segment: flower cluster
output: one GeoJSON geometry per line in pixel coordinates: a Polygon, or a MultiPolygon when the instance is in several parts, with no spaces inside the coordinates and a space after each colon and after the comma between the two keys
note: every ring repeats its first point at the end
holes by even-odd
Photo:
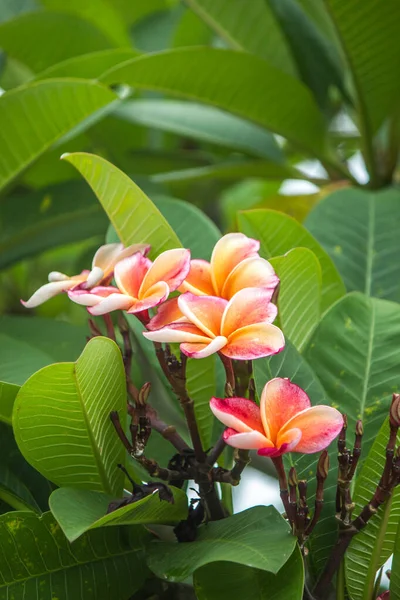
{"type": "Polygon", "coordinates": [[[30,309],[61,292],[67,292],[71,300],[86,307],[91,315],[103,315],[115,310],[122,310],[135,314],[146,324],[148,331],[144,332],[145,337],[155,342],[180,343],[182,352],[191,357],[201,358],[218,351],[230,358],[248,360],[277,353],[284,348],[284,337],[279,328],[272,324],[277,314],[277,308],[271,301],[275,289],[279,281],[270,263],[259,256],[259,242],[239,233],[232,233],[221,238],[214,248],[210,262],[202,260],[190,260],[190,251],[185,249],[174,249],[163,252],[152,262],[146,257],[150,246],[136,245],[125,248],[120,244],[109,244],[101,247],[93,259],[92,270],[70,277],[60,273],[49,273],[49,283],[41,287],[24,305],[30,309]],[[175,291],[181,292],[178,297],[167,300],[170,294],[175,291]],[[148,311],[159,306],[157,314],[151,317],[148,311]],[[116,285],[110,285],[113,277],[116,285]]]}

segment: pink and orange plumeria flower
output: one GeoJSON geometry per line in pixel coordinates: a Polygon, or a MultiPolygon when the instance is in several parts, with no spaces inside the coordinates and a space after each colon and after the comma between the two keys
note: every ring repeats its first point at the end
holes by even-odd
{"type": "Polygon", "coordinates": [[[179,343],[181,351],[189,357],[200,358],[219,352],[232,359],[249,360],[274,354],[282,350],[284,346],[284,336],[280,329],[272,324],[277,312],[276,306],[270,303],[270,293],[268,289],[251,287],[237,292],[230,301],[221,298],[210,296],[197,296],[189,292],[182,294],[178,299],[178,307],[184,319],[156,330],[142,333],[146,338],[156,342],[179,343]]]}
{"type": "Polygon", "coordinates": [[[145,244],[135,244],[125,248],[123,244],[119,243],[113,243],[101,246],[94,255],[91,270],[84,270],[80,274],[69,277],[69,276],[59,272],[51,272],[48,277],[49,283],[42,286],[26,301],[21,300],[21,303],[28,308],[33,308],[41,304],[60,293],[79,287],[89,289],[101,283],[107,284],[111,280],[115,265],[121,260],[138,252],[144,255],[149,251],[150,246],[145,244]]]}
{"type": "Polygon", "coordinates": [[[210,405],[212,412],[227,428],[224,433],[224,439],[227,444],[239,449],[255,449],[259,455],[274,458],[288,452],[295,452],[308,454],[318,452],[326,448],[340,432],[343,426],[343,417],[335,408],[322,405],[312,406],[306,393],[298,386],[283,378],[275,378],[266,384],[262,393],[259,406],[250,400],[242,398],[212,398],[210,405]]]}
{"type": "Polygon", "coordinates": [[[109,286],[99,286],[90,290],[74,289],[69,292],[70,298],[75,302],[88,307],[89,312],[93,315],[103,315],[115,310],[124,310],[130,313],[140,313],[156,306],[167,299],[169,294],[180,286],[187,275],[190,267],[190,251],[185,249],[172,249],[162,253],[152,262],[139,252],[117,263],[114,270],[114,277],[117,287],[109,286]]]}
{"type": "MultiPolygon", "coordinates": [[[[260,287],[270,291],[269,301],[279,281],[272,266],[267,260],[260,257],[258,253],[260,242],[250,238],[241,233],[231,233],[224,236],[218,241],[213,250],[210,262],[198,259],[191,260],[190,270],[185,280],[179,288],[180,292],[189,292],[198,296],[214,296],[229,300],[240,290],[251,287],[260,287]]],[[[183,319],[183,315],[179,308],[177,298],[173,298],[161,306],[157,314],[148,325],[149,330],[154,330],[169,324],[183,319]]]]}

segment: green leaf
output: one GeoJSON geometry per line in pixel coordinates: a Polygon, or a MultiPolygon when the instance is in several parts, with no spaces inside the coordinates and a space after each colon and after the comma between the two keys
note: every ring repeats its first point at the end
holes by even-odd
{"type": "Polygon", "coordinates": [[[197,569],[210,563],[221,561],[227,561],[259,569],[275,574],[286,563],[293,551],[296,543],[295,539],[291,534],[288,525],[273,506],[258,506],[217,522],[211,522],[199,528],[196,541],[186,544],[174,544],[163,542],[154,542],[147,547],[147,561],[150,568],[157,576],[166,578],[171,581],[182,581],[197,569]]]}
{"type": "Polygon", "coordinates": [[[0,189],[11,181],[30,164],[57,141],[92,114],[111,104],[117,97],[113,92],[100,84],[91,81],[77,80],[50,80],[31,84],[3,94],[0,98],[0,189]]]}
{"type": "Polygon", "coordinates": [[[124,21],[130,25],[141,21],[153,13],[159,12],[168,9],[167,0],[146,0],[146,2],[132,2],[132,0],[113,0],[113,4],[119,11],[122,14],[124,21]]]}
{"type": "Polygon", "coordinates": [[[80,182],[67,182],[60,185],[50,187],[34,192],[10,195],[5,202],[0,203],[0,220],[3,225],[0,234],[0,270],[14,263],[54,247],[86,239],[96,235],[104,235],[107,228],[108,220],[101,207],[85,184],[80,182]]]}
{"type": "Polygon", "coordinates": [[[109,39],[114,44],[121,46],[130,46],[130,39],[127,27],[120,12],[115,8],[114,3],[107,0],[87,0],[83,3],[78,0],[69,0],[67,3],[62,0],[41,0],[41,2],[48,10],[61,11],[67,15],[71,14],[82,18],[91,23],[109,39]]]}
{"type": "Polygon", "coordinates": [[[186,48],[157,53],[135,59],[111,70],[101,78],[108,83],[126,83],[136,88],[142,88],[172,94],[213,105],[248,119],[286,137],[301,147],[318,155],[324,152],[325,144],[325,128],[322,116],[317,107],[309,90],[300,82],[271,66],[261,58],[245,53],[209,48],[186,48]],[[190,72],[196,72],[196,78],[186,77],[190,72]]]}
{"type": "Polygon", "coordinates": [[[9,425],[11,425],[12,413],[14,402],[17,394],[20,388],[16,385],[0,381],[0,421],[9,425]]]}
{"type": "Polygon", "coordinates": [[[400,6],[397,0],[388,0],[379,4],[374,0],[350,0],[346,2],[339,0],[324,0],[335,23],[352,72],[358,110],[364,136],[370,140],[382,123],[397,107],[400,94],[400,81],[398,75],[398,65],[400,61],[400,39],[398,35],[400,24],[400,6]]]}
{"type": "Polygon", "coordinates": [[[60,12],[38,11],[21,15],[7,22],[0,24],[0,46],[8,55],[26,65],[34,72],[39,72],[50,66],[69,58],[87,53],[114,47],[115,45],[110,39],[89,22],[74,15],[64,14],[60,12]]]}
{"type": "MultiPolygon", "coordinates": [[[[0,463],[0,499],[8,504],[16,510],[30,510],[39,511],[39,508],[35,500],[27,486],[5,465],[0,463]]],[[[6,449],[2,447],[2,452],[6,449]]]]}
{"type": "Polygon", "coordinates": [[[391,572],[390,587],[390,600],[400,600],[400,523],[399,521],[395,543],[394,553],[391,572]]]}
{"type": "MultiPolygon", "coordinates": [[[[400,518],[400,488],[396,487],[388,501],[382,506],[369,522],[366,528],[354,537],[345,555],[345,561],[346,585],[352,600],[367,600],[373,597],[376,574],[379,569],[393,553],[397,528],[400,518]]],[[[353,514],[357,516],[372,497],[383,472],[385,460],[385,450],[389,437],[389,420],[386,419],[377,435],[370,451],[357,478],[352,499],[356,506],[353,514]]]]}
{"type": "Polygon", "coordinates": [[[131,122],[171,132],[183,136],[231,148],[280,163],[284,162],[284,156],[273,136],[255,125],[212,107],[182,101],[151,99],[128,101],[121,105],[114,114],[131,122]]]}
{"type": "MultiPolygon", "coordinates": [[[[313,335],[304,353],[305,358],[312,368],[326,391],[330,403],[348,416],[348,436],[354,431],[356,420],[362,418],[364,426],[363,447],[363,456],[366,456],[388,412],[393,392],[397,392],[400,387],[400,373],[398,367],[400,360],[400,306],[394,303],[367,297],[357,292],[344,297],[326,313],[313,335]]],[[[334,477],[336,462],[332,456],[330,478],[324,493],[324,513],[317,527],[312,541],[311,552],[316,570],[321,569],[335,540],[336,526],[334,512],[336,484],[334,477]]],[[[315,466],[309,463],[309,471],[315,472],[315,466]]]]}
{"type": "Polygon", "coordinates": [[[125,600],[142,586],[147,575],[147,571],[143,563],[143,533],[137,528],[106,528],[90,532],[72,545],[68,542],[50,512],[39,518],[31,512],[14,512],[0,516],[0,599],[25,597],[31,600],[42,600],[47,597],[62,600],[125,600]]]}
{"type": "Polygon", "coordinates": [[[56,361],[68,361],[75,360],[84,348],[87,333],[86,328],[73,325],[68,323],[37,317],[0,316],[0,379],[9,383],[21,385],[34,373],[39,369],[56,361]]]}
{"type": "Polygon", "coordinates": [[[175,29],[170,47],[183,47],[201,45],[212,45],[213,39],[213,33],[204,21],[199,18],[197,14],[188,9],[185,9],[175,29]]]}
{"type": "Polygon", "coordinates": [[[393,189],[376,192],[368,192],[361,190],[349,189],[335,192],[322,200],[307,217],[306,226],[330,255],[342,276],[348,291],[361,291],[366,294],[400,302],[400,264],[398,259],[400,252],[400,238],[397,224],[400,217],[400,191],[393,189]]]}
{"type": "Polygon", "coordinates": [[[320,263],[322,275],[321,304],[322,313],[345,293],[344,285],[338,272],[333,262],[329,256],[312,235],[299,223],[288,215],[272,210],[257,209],[238,213],[238,222],[240,231],[261,241],[261,255],[266,259],[284,254],[290,250],[297,247],[309,248],[317,257],[320,263]]]}
{"type": "Polygon", "coordinates": [[[251,9],[241,0],[220,0],[216,2],[212,0],[185,0],[187,5],[200,16],[225,43],[231,48],[256,54],[265,59],[274,67],[291,75],[296,75],[296,69],[287,42],[273,13],[265,0],[252,0],[251,9]]]}
{"type": "Polygon", "coordinates": [[[194,586],[198,600],[242,600],[248,597],[250,589],[252,600],[299,600],[303,599],[304,579],[304,568],[300,550],[297,546],[287,562],[276,575],[261,570],[227,562],[217,562],[200,568],[194,574],[194,586]]]}
{"type": "Polygon", "coordinates": [[[95,193],[107,214],[116,231],[121,242],[127,245],[144,242],[151,244],[150,257],[154,257],[166,250],[181,247],[178,237],[151,201],[130,178],[113,165],[101,157],[86,153],[63,154],[64,159],[72,164],[81,173],[95,193]]]}
{"type": "Polygon", "coordinates": [[[295,248],[282,257],[270,260],[280,280],[278,303],[279,324],[285,334],[300,352],[319,321],[321,312],[320,306],[321,302],[321,286],[322,278],[320,262],[314,253],[306,248],[295,248]]]}
{"type": "Polygon", "coordinates": [[[122,424],[126,417],[126,393],[124,368],[120,351],[116,344],[107,338],[97,337],[90,341],[76,363],[62,363],[48,366],[34,374],[21,388],[14,405],[13,426],[17,443],[23,455],[37,470],[59,486],[69,486],[100,491],[118,496],[122,493],[123,474],[116,466],[124,461],[125,450],[117,435],[109,418],[111,411],[118,411],[122,424]]]}
{"type": "Polygon", "coordinates": [[[188,511],[187,496],[183,491],[171,486],[170,488],[174,496],[174,504],[160,499],[158,492],[106,514],[110,503],[114,498],[98,492],[68,488],[59,488],[52,493],[49,503],[52,513],[69,541],[72,542],[89,530],[104,527],[124,525],[154,524],[158,523],[167,524],[175,524],[181,520],[187,518],[188,511]]]}
{"type": "Polygon", "coordinates": [[[187,381],[187,390],[190,397],[194,403],[194,409],[202,443],[205,452],[212,446],[213,438],[213,429],[214,417],[210,409],[210,401],[211,397],[216,395],[216,358],[214,355],[201,360],[191,359],[188,360],[186,373],[187,381]]]}
{"type": "Polygon", "coordinates": [[[22,13],[32,11],[37,9],[37,5],[36,0],[20,0],[16,3],[15,0],[3,0],[3,1],[0,7],[0,22],[8,20],[22,13]]]}
{"type": "Polygon", "coordinates": [[[35,79],[40,80],[52,78],[58,78],[69,77],[89,79],[96,79],[109,69],[120,63],[139,55],[138,52],[132,49],[112,49],[102,50],[73,57],[57,63],[40,72],[35,79]]]}
{"type": "Polygon", "coordinates": [[[304,176],[300,174],[289,165],[276,163],[264,160],[239,159],[229,160],[210,165],[202,166],[156,174],[151,177],[151,182],[159,184],[167,184],[171,183],[205,181],[209,180],[234,181],[247,178],[259,177],[264,179],[281,180],[289,178],[304,179],[304,176]]]}

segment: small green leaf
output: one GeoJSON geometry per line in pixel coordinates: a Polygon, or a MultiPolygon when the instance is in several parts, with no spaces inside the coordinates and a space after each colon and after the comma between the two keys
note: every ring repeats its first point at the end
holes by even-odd
{"type": "MultiPolygon", "coordinates": [[[[396,487],[386,503],[378,509],[378,511],[368,523],[366,528],[354,537],[345,555],[345,563],[346,585],[352,600],[362,600],[372,598],[377,572],[393,553],[397,528],[400,518],[400,488],[396,487]]],[[[382,475],[385,461],[385,450],[389,437],[389,422],[387,418],[375,438],[374,442],[360,472],[357,477],[352,499],[355,504],[354,517],[358,515],[371,498],[382,475]]]]}
{"type": "Polygon", "coordinates": [[[59,600],[125,600],[142,586],[147,575],[147,571],[143,561],[143,544],[146,533],[138,528],[104,528],[87,533],[72,545],[68,542],[51,513],[46,513],[41,518],[29,512],[11,512],[0,517],[0,599],[29,597],[29,600],[42,600],[46,597],[59,600]]]}
{"type": "Polygon", "coordinates": [[[117,97],[111,90],[102,85],[92,81],[78,80],[52,80],[32,83],[3,94],[0,98],[0,189],[10,182],[53,144],[91,115],[111,104],[117,97]]]}
{"type": "Polygon", "coordinates": [[[329,256],[312,235],[299,223],[289,216],[277,211],[271,210],[258,209],[238,213],[239,230],[247,235],[260,240],[261,244],[260,254],[266,259],[282,255],[294,248],[299,247],[309,248],[317,257],[320,263],[322,273],[321,308],[322,313],[345,293],[344,284],[333,262],[329,256]]]}
{"type": "Polygon", "coordinates": [[[348,291],[361,291],[368,295],[400,302],[400,263],[398,259],[400,252],[400,239],[398,227],[400,216],[400,192],[394,188],[376,192],[370,192],[353,189],[348,189],[335,192],[322,200],[312,211],[306,219],[306,226],[330,255],[342,276],[348,291]]]}
{"type": "Polygon", "coordinates": [[[248,119],[288,138],[300,147],[318,155],[325,154],[325,127],[323,119],[309,90],[297,80],[271,66],[261,58],[247,53],[211,48],[196,47],[159,52],[128,61],[119,67],[112,69],[101,78],[108,84],[125,83],[133,87],[147,89],[179,96],[213,105],[248,119]],[[186,75],[191,72],[196,72],[196,78],[191,78],[186,75]]]}
{"type": "Polygon", "coordinates": [[[296,544],[295,538],[291,535],[289,527],[273,506],[258,506],[217,522],[211,522],[199,528],[196,541],[186,544],[174,544],[163,542],[154,542],[147,547],[147,561],[150,568],[157,576],[166,578],[171,581],[181,581],[185,579],[198,568],[213,562],[226,561],[260,569],[275,574],[286,563],[293,551],[296,544]]]}
{"type": "Polygon", "coordinates": [[[11,425],[12,416],[12,412],[15,399],[20,388],[18,385],[16,385],[0,381],[0,421],[9,425],[11,425]]]}
{"type": "Polygon", "coordinates": [[[26,459],[41,473],[59,486],[69,486],[100,491],[117,496],[122,494],[123,474],[116,465],[124,462],[125,449],[116,434],[110,419],[111,411],[117,410],[123,423],[126,417],[126,399],[125,374],[120,351],[116,344],[107,338],[97,337],[90,341],[76,363],[62,363],[48,366],[35,373],[21,388],[14,405],[13,420],[14,433],[20,450],[26,459]]]}
{"type": "MultiPolygon", "coordinates": [[[[0,464],[0,499],[8,504],[16,510],[31,510],[39,512],[39,508],[33,496],[28,488],[15,473],[11,471],[8,465],[0,464]]],[[[2,445],[2,450],[3,452],[7,449],[2,445]]]]}
{"type": "Polygon", "coordinates": [[[304,567],[300,550],[297,546],[292,555],[276,575],[258,569],[254,569],[243,565],[226,562],[217,562],[200,568],[194,574],[194,586],[198,600],[242,600],[247,597],[251,589],[251,600],[302,600],[304,588],[304,567]]]}
{"type": "Polygon", "coordinates": [[[154,257],[166,250],[181,247],[180,241],[175,233],[161,214],[151,201],[130,178],[113,165],[101,157],[86,153],[63,154],[63,158],[74,166],[81,173],[95,193],[107,214],[116,231],[121,242],[126,245],[144,242],[152,245],[150,256],[154,257]]]}
{"type": "Polygon", "coordinates": [[[98,492],[68,488],[59,488],[52,493],[49,502],[52,513],[61,527],[68,540],[72,542],[89,530],[101,527],[124,525],[153,524],[159,523],[166,524],[175,524],[181,520],[187,518],[188,510],[187,497],[185,493],[177,488],[170,487],[174,497],[174,504],[160,499],[158,492],[106,514],[109,505],[115,498],[98,492]]]}
{"type": "Polygon", "coordinates": [[[140,54],[132,49],[127,49],[114,48],[110,49],[87,53],[64,60],[55,64],[40,72],[34,79],[39,80],[54,78],[70,77],[89,79],[96,79],[109,69],[129,59],[136,57],[140,54]]]}
{"type": "Polygon", "coordinates": [[[279,323],[284,333],[300,352],[319,321],[321,312],[320,306],[321,302],[321,267],[318,259],[312,251],[306,248],[295,248],[282,257],[272,259],[271,263],[280,279],[280,286],[278,299],[279,323]]]}

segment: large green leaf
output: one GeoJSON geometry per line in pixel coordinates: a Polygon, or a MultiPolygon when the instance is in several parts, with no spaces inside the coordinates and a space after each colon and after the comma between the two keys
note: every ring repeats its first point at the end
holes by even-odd
{"type": "Polygon", "coordinates": [[[42,79],[69,77],[73,77],[89,79],[96,79],[109,69],[118,64],[134,57],[138,55],[138,52],[132,49],[126,49],[114,48],[112,49],[102,50],[73,57],[57,63],[40,72],[35,79],[37,80],[42,79]]]}
{"type": "Polygon", "coordinates": [[[200,360],[189,359],[187,365],[186,378],[187,376],[187,388],[189,395],[194,403],[194,409],[201,439],[205,452],[212,446],[213,439],[213,428],[214,418],[209,405],[211,397],[216,395],[216,358],[214,355],[200,360]]]}
{"type": "MultiPolygon", "coordinates": [[[[349,424],[348,428],[349,444],[352,440],[356,419],[362,419],[364,424],[363,451],[362,460],[366,457],[379,429],[388,413],[392,393],[400,389],[400,372],[398,367],[400,360],[400,306],[394,303],[367,297],[357,292],[346,296],[334,305],[325,315],[310,340],[304,354],[307,361],[312,367],[328,395],[328,403],[334,405],[342,412],[347,414],[349,424]]],[[[332,455],[330,479],[325,487],[324,512],[314,534],[311,554],[314,566],[318,570],[322,567],[335,540],[336,524],[334,517],[336,483],[334,475],[336,468],[336,460],[332,455]]],[[[307,460],[302,460],[303,470],[315,472],[315,464],[318,457],[314,455],[307,460]]]]}
{"type": "Polygon", "coordinates": [[[107,228],[108,220],[101,207],[85,184],[80,182],[68,182],[63,184],[46,188],[35,192],[12,195],[0,204],[0,221],[3,225],[0,234],[0,269],[7,267],[12,264],[25,258],[29,258],[45,250],[58,246],[90,238],[95,235],[104,235],[107,228]]]}
{"type": "MultiPolygon", "coordinates": [[[[377,572],[393,553],[395,542],[397,527],[400,520],[400,488],[396,487],[391,498],[382,506],[369,522],[366,528],[354,537],[345,555],[346,585],[352,600],[368,600],[372,597],[377,572]]],[[[356,480],[355,488],[352,497],[355,507],[354,515],[358,515],[362,509],[370,500],[382,475],[385,459],[385,450],[389,436],[389,423],[387,418],[377,435],[370,451],[356,480]]]]}
{"type": "Polygon", "coordinates": [[[171,487],[174,498],[173,503],[160,499],[159,494],[155,493],[142,499],[106,514],[109,505],[113,498],[102,493],[85,490],[80,490],[69,488],[59,488],[52,493],[49,503],[53,514],[69,541],[73,541],[89,530],[104,527],[123,525],[154,524],[158,523],[167,524],[175,524],[181,520],[187,518],[188,507],[186,494],[177,488],[171,487]]]}
{"type": "Polygon", "coordinates": [[[76,359],[84,348],[87,332],[86,328],[55,320],[35,317],[0,316],[0,380],[11,383],[21,385],[34,373],[39,369],[56,361],[71,361],[76,359]]]}
{"type": "Polygon", "coordinates": [[[142,88],[172,94],[213,105],[248,119],[286,137],[301,147],[319,156],[325,152],[325,129],[323,119],[308,89],[297,80],[271,66],[261,58],[245,53],[209,48],[186,48],[157,53],[128,61],[119,67],[110,70],[102,79],[109,84],[126,83],[136,88],[142,88]],[[196,78],[186,76],[192,72],[196,72],[196,78]]]}
{"type": "Polygon", "coordinates": [[[222,561],[227,561],[259,569],[275,574],[286,563],[293,551],[296,543],[295,539],[291,534],[288,525],[273,506],[257,506],[220,521],[209,523],[198,530],[197,540],[189,544],[174,544],[163,542],[155,542],[149,545],[147,551],[147,561],[150,568],[157,576],[164,577],[172,581],[182,581],[197,569],[210,563],[222,561]]]}
{"type": "Polygon", "coordinates": [[[398,259],[400,252],[400,238],[398,228],[398,222],[400,218],[400,192],[394,188],[375,193],[353,189],[349,189],[336,192],[322,200],[307,217],[306,226],[331,256],[343,278],[347,291],[361,291],[366,294],[400,302],[400,264],[398,259]]]}
{"type": "Polygon", "coordinates": [[[280,280],[280,284],[278,300],[278,309],[279,323],[284,333],[299,351],[303,348],[316,325],[318,324],[321,312],[321,282],[322,278],[320,262],[314,253],[306,248],[295,248],[282,257],[270,260],[280,280]]]}
{"type": "Polygon", "coordinates": [[[118,97],[110,90],[96,82],[80,80],[51,80],[31,84],[6,93],[0,97],[0,190],[59,139],[90,116],[111,104],[118,97]]]}
{"type": "MultiPolygon", "coordinates": [[[[39,511],[39,508],[35,500],[27,486],[23,483],[19,477],[10,470],[8,466],[0,463],[0,499],[14,508],[18,510],[30,510],[39,511]]],[[[2,447],[3,452],[7,449],[2,447]]]]}
{"type": "Polygon", "coordinates": [[[74,15],[64,14],[60,12],[40,11],[21,15],[7,22],[0,24],[0,47],[11,57],[17,59],[35,72],[39,72],[54,64],[74,56],[115,47],[115,44],[92,24],[74,15]]]}
{"type": "Polygon", "coordinates": [[[292,75],[296,75],[296,69],[285,37],[273,13],[265,0],[252,0],[251,10],[246,0],[220,0],[216,2],[212,0],[185,0],[186,4],[201,17],[228,46],[237,50],[242,50],[256,54],[264,58],[273,66],[292,75]]]}
{"type": "Polygon", "coordinates": [[[400,522],[398,526],[395,544],[391,575],[390,584],[390,600],[400,600],[400,522]]]}
{"type": "Polygon", "coordinates": [[[182,101],[151,99],[140,99],[126,102],[116,110],[115,115],[135,123],[164,130],[183,136],[216,144],[272,160],[280,163],[284,162],[284,156],[277,143],[271,134],[255,125],[212,107],[182,101]]]}
{"type": "Polygon", "coordinates": [[[109,0],[87,0],[83,3],[79,0],[69,0],[67,3],[62,0],[41,0],[41,3],[48,9],[78,16],[90,22],[110,40],[115,44],[119,46],[130,46],[130,39],[127,27],[121,14],[115,7],[113,2],[109,0]]]}
{"type": "Polygon", "coordinates": [[[194,574],[194,585],[198,600],[242,600],[248,596],[251,589],[251,600],[299,600],[303,599],[304,579],[304,567],[300,550],[297,546],[295,551],[287,562],[276,575],[242,565],[225,562],[217,562],[200,568],[194,574]]]}
{"type": "Polygon", "coordinates": [[[359,114],[364,135],[369,138],[373,135],[382,123],[393,111],[397,107],[400,96],[400,81],[398,75],[398,66],[400,62],[400,40],[398,33],[400,26],[400,6],[397,0],[386,0],[382,3],[375,0],[325,0],[336,25],[352,72],[359,114]]]}
{"type": "Polygon", "coordinates": [[[0,421],[7,424],[11,425],[12,411],[15,399],[17,394],[20,386],[0,381],[0,421]]]}
{"type": "Polygon", "coordinates": [[[47,513],[40,518],[29,512],[14,512],[0,516],[0,599],[4,600],[8,598],[38,600],[49,598],[66,600],[126,600],[141,587],[147,575],[147,571],[143,563],[143,533],[138,529],[114,528],[105,528],[90,532],[72,545],[68,542],[51,513],[47,513]]]}
{"type": "Polygon", "coordinates": [[[257,209],[238,213],[238,222],[240,231],[252,237],[259,239],[261,243],[261,255],[267,259],[284,254],[293,248],[300,247],[309,248],[317,257],[320,262],[322,274],[321,307],[322,313],[345,293],[344,284],[333,262],[329,256],[312,235],[299,223],[288,215],[272,210],[257,209]]]}
{"type": "Polygon", "coordinates": [[[72,164],[81,173],[95,193],[102,205],[115,229],[121,242],[127,245],[134,243],[146,242],[152,245],[150,256],[154,257],[165,250],[180,247],[180,241],[175,233],[161,214],[151,201],[133,181],[116,167],[101,157],[85,153],[63,154],[64,159],[72,164]]]}
{"type": "Polygon", "coordinates": [[[120,349],[108,338],[96,337],[90,341],[76,363],[60,363],[43,368],[32,376],[21,388],[14,405],[13,426],[17,443],[24,457],[41,473],[59,486],[69,486],[95,490],[118,496],[122,493],[123,474],[116,466],[124,461],[125,450],[118,437],[109,418],[111,411],[117,410],[123,423],[126,417],[126,394],[124,369],[120,349]]]}

